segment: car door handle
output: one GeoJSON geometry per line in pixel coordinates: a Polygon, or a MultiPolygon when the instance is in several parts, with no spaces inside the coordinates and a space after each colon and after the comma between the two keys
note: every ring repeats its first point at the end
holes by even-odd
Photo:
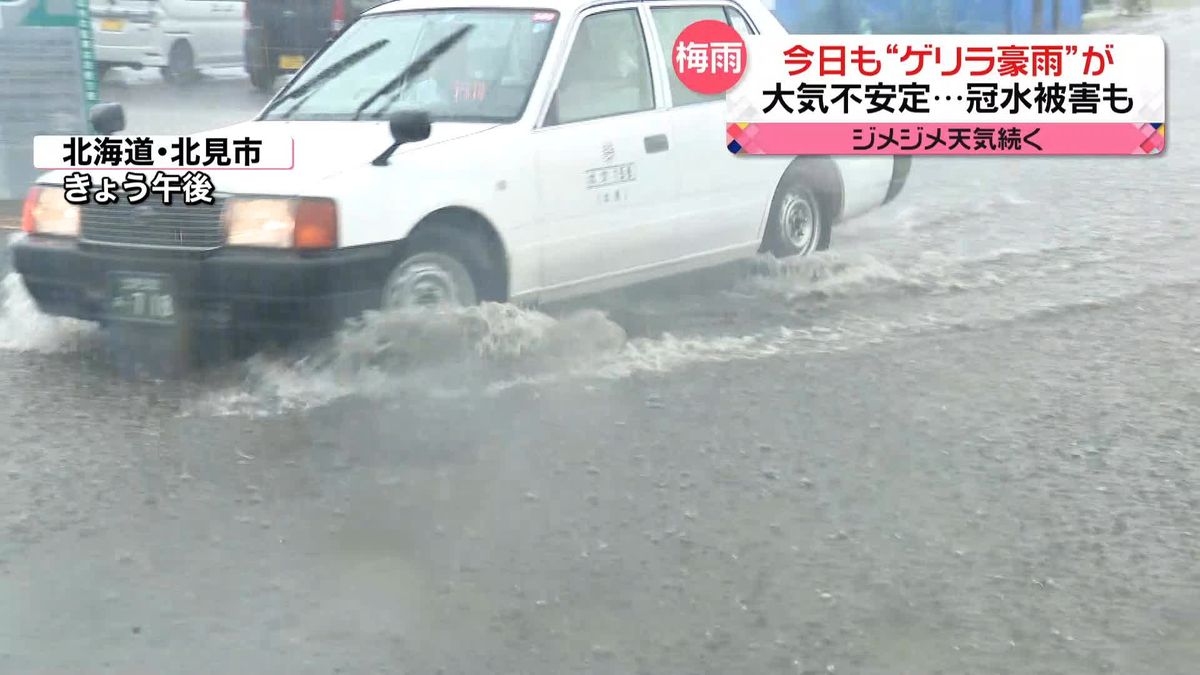
{"type": "Polygon", "coordinates": [[[647,154],[667,151],[669,148],[669,141],[666,134],[656,134],[644,138],[644,147],[647,154]]]}

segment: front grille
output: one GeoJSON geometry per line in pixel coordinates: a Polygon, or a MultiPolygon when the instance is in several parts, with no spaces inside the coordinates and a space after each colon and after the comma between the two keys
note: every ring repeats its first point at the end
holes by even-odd
{"type": "Polygon", "coordinates": [[[108,205],[87,204],[81,207],[81,240],[87,243],[173,249],[205,250],[217,248],[225,243],[225,235],[221,219],[222,199],[217,198],[212,205],[186,205],[179,201],[170,205],[155,203],[130,204],[122,197],[121,201],[108,205]]]}

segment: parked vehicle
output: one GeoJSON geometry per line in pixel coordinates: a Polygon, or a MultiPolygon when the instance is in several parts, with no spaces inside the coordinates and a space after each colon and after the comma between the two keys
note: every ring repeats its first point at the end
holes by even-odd
{"type": "MultiPolygon", "coordinates": [[[[725,147],[724,97],[700,96],[683,87],[670,69],[670,48],[681,29],[697,20],[715,17],[746,33],[781,34],[782,26],[757,0],[561,0],[552,11],[490,0],[402,0],[371,10],[293,78],[254,120],[213,133],[251,137],[286,131],[300,151],[292,171],[218,171],[210,174],[221,197],[213,208],[142,203],[144,227],[128,227],[120,215],[131,205],[64,207],[63,171],[44,174],[27,199],[22,238],[11,246],[15,268],[43,312],[106,322],[147,321],[258,332],[326,330],[366,310],[415,308],[493,301],[533,302],[569,297],[723,263],[764,252],[780,257],[810,254],[829,247],[835,223],[887,204],[903,189],[910,166],[909,158],[733,156],[725,147]],[[113,314],[119,301],[109,276],[117,272],[166,299],[137,306],[175,308],[166,316],[113,314]]],[[[118,131],[124,115],[111,103],[93,110],[93,123],[103,134],[118,131]]]]}
{"type": "Polygon", "coordinates": [[[244,63],[253,85],[260,90],[270,90],[280,74],[297,71],[335,35],[356,21],[361,13],[381,3],[385,0],[245,0],[244,63]]]}
{"type": "Polygon", "coordinates": [[[346,4],[346,8],[345,12],[346,16],[342,29],[347,28],[355,22],[364,13],[369,10],[386,3],[390,0],[343,0],[346,4]]]}
{"type": "Polygon", "coordinates": [[[93,28],[95,59],[100,77],[114,66],[159,68],[164,78],[172,83],[185,83],[191,81],[199,68],[240,65],[242,61],[241,46],[243,0],[91,0],[90,6],[93,28]]]}

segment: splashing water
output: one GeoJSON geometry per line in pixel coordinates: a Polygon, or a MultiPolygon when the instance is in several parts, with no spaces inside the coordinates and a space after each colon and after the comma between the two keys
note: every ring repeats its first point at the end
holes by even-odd
{"type": "Polygon", "coordinates": [[[94,331],[94,327],[89,323],[63,318],[51,317],[41,313],[16,273],[7,273],[0,282],[0,350],[23,351],[41,353],[53,353],[77,350],[80,346],[94,331]]]}
{"type": "Polygon", "coordinates": [[[491,382],[518,374],[537,374],[568,370],[619,351],[627,342],[625,331],[601,312],[586,309],[557,319],[544,313],[507,304],[486,303],[477,307],[436,312],[372,312],[338,332],[332,339],[309,354],[294,360],[258,356],[247,361],[244,381],[231,391],[218,392],[200,403],[199,410],[219,414],[268,414],[274,410],[308,409],[351,395],[378,397],[405,386],[416,387],[432,395],[450,395],[470,382],[491,382]]]}
{"type": "Polygon", "coordinates": [[[774,328],[744,335],[704,336],[678,336],[670,334],[629,339],[622,327],[600,312],[590,309],[558,318],[510,305],[490,304],[479,307],[434,314],[377,313],[340,332],[332,341],[301,359],[286,360],[257,357],[247,362],[243,380],[234,387],[211,393],[184,413],[190,415],[268,416],[320,407],[346,397],[382,398],[407,390],[434,397],[458,397],[472,392],[495,395],[516,387],[544,384],[573,378],[622,379],[638,373],[665,373],[694,364],[760,359],[771,355],[839,351],[880,340],[884,335],[913,326],[887,325],[870,318],[848,319],[830,327],[774,328]]]}
{"type": "Polygon", "coordinates": [[[973,259],[952,257],[933,252],[925,252],[912,261],[887,263],[869,254],[826,253],[818,256],[780,260],[769,258],[760,259],[758,272],[747,281],[753,290],[792,301],[815,297],[832,297],[880,295],[892,293],[925,293],[934,294],[1003,285],[1004,279],[977,263],[985,263],[1020,252],[1003,251],[990,253],[985,257],[973,259]]]}
{"type": "MultiPolygon", "coordinates": [[[[799,303],[822,295],[847,298],[852,302],[831,304],[793,316],[785,325],[750,320],[739,334],[714,333],[709,325],[683,335],[670,332],[631,338],[622,326],[598,310],[583,310],[559,317],[502,303],[439,313],[374,313],[344,329],[326,343],[297,360],[258,356],[245,364],[236,384],[210,393],[194,403],[184,414],[268,416],[323,406],[345,397],[387,398],[405,391],[432,397],[499,394],[515,387],[540,385],[572,379],[623,379],[639,373],[663,374],[697,364],[755,360],[782,354],[791,357],[850,351],[928,333],[982,327],[1029,317],[1054,316],[1081,306],[1104,305],[1146,290],[1127,284],[1101,289],[1089,297],[1056,291],[1081,267],[1100,265],[1109,258],[1090,248],[1051,245],[1056,255],[1047,257],[1042,250],[993,249],[971,258],[927,252],[886,262],[866,254],[828,254],[784,261],[760,260],[756,272],[742,281],[741,302],[772,306],[782,299],[799,303]],[[923,296],[916,306],[891,301],[895,292],[923,296]]],[[[687,317],[672,317],[671,328],[677,329],[687,317]]],[[[677,308],[678,298],[662,301],[677,308]]],[[[769,315],[754,310],[746,316],[769,315]]]]}

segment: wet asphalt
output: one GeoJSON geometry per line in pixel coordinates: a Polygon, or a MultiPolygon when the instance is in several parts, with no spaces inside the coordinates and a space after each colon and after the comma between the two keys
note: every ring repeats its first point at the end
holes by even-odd
{"type": "MultiPolygon", "coordinates": [[[[300,354],[268,354],[177,379],[132,381],[116,374],[94,329],[38,316],[11,275],[0,291],[0,669],[3,673],[845,673],[858,674],[1059,673],[1186,674],[1200,661],[1200,339],[1200,241],[1193,223],[1200,177],[1196,89],[1186,86],[1200,71],[1196,13],[1176,13],[1144,25],[1166,36],[1171,61],[1168,153],[1154,159],[920,160],[906,193],[887,210],[838,227],[831,252],[785,265],[757,261],[541,310],[493,307],[431,322],[380,316],[300,354]]],[[[249,117],[266,100],[235,74],[217,74],[182,92],[112,74],[104,96],[127,102],[131,131],[184,132],[249,117]]]]}

